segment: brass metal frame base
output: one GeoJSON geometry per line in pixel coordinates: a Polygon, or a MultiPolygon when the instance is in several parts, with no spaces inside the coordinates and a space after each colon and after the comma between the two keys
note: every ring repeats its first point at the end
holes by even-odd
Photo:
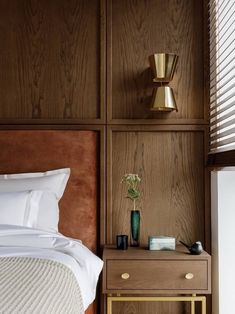
{"type": "Polygon", "coordinates": [[[204,296],[198,296],[194,295],[190,296],[155,296],[151,297],[145,296],[116,296],[108,295],[107,298],[107,314],[112,314],[112,303],[115,302],[120,302],[125,301],[136,302],[134,301],[141,302],[171,302],[178,301],[187,302],[191,302],[191,314],[195,314],[195,302],[201,302],[201,314],[206,314],[206,297],[204,296]]]}

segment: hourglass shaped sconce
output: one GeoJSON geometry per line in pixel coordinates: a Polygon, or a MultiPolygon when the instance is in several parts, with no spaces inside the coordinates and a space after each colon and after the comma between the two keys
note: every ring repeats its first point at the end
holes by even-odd
{"type": "Polygon", "coordinates": [[[177,111],[177,108],[172,88],[167,85],[173,78],[176,66],[178,60],[178,56],[174,54],[160,53],[153,54],[149,58],[150,66],[152,71],[153,77],[153,82],[158,83],[158,87],[154,87],[152,98],[151,106],[151,110],[156,111],[163,111],[167,112],[175,110],[177,111]]]}

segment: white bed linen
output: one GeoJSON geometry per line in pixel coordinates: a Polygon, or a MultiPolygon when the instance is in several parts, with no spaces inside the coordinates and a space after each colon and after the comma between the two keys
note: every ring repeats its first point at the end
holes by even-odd
{"type": "Polygon", "coordinates": [[[48,259],[63,263],[72,270],[78,281],[81,291],[85,309],[92,303],[95,297],[98,278],[103,266],[103,261],[95,255],[78,240],[75,240],[64,236],[58,233],[51,233],[36,229],[12,225],[0,225],[0,257],[13,256],[24,256],[48,259]]]}

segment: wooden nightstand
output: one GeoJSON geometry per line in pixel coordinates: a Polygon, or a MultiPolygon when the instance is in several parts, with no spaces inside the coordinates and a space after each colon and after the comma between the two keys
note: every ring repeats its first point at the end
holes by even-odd
{"type": "Polygon", "coordinates": [[[201,302],[201,313],[206,314],[206,298],[204,294],[211,294],[211,256],[205,252],[200,255],[190,255],[180,244],[175,251],[150,251],[145,248],[130,248],[125,251],[118,250],[112,246],[105,246],[103,254],[104,265],[103,274],[103,293],[107,295],[107,314],[112,314],[112,303],[119,301],[154,301],[158,302],[165,301],[191,301],[191,314],[195,314],[195,301],[201,302]],[[146,296],[148,295],[156,295],[154,296],[146,296]],[[199,294],[204,296],[197,296],[199,294]],[[181,294],[181,296],[176,295],[181,294]]]}

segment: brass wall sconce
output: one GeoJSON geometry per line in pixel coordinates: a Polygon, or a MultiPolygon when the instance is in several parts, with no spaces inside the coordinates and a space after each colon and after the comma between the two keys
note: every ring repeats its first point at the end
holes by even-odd
{"type": "Polygon", "coordinates": [[[153,82],[161,85],[154,88],[152,97],[151,108],[152,111],[160,111],[169,112],[174,110],[178,111],[177,108],[172,88],[168,86],[166,86],[173,78],[176,66],[178,60],[178,56],[174,54],[157,53],[149,57],[150,66],[152,71],[153,77],[153,82]]]}

